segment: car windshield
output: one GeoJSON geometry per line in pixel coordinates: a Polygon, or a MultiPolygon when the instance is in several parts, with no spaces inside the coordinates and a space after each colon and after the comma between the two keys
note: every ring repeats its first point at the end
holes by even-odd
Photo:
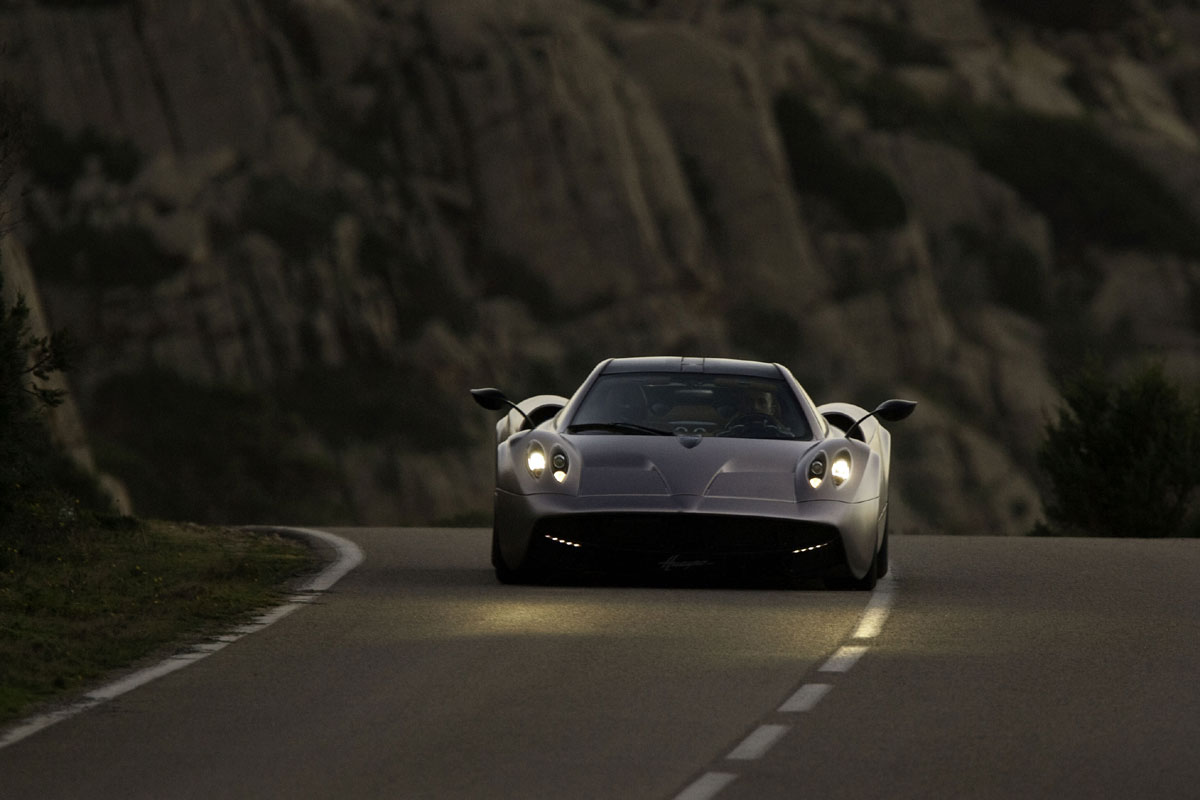
{"type": "Polygon", "coordinates": [[[782,380],[734,375],[641,373],[600,375],[582,400],[567,429],[568,433],[647,434],[659,433],[744,438],[810,440],[812,432],[790,387],[782,380]]]}

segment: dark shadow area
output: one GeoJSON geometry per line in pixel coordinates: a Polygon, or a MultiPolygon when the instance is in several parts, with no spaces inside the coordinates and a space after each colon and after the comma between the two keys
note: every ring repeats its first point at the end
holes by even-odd
{"type": "Polygon", "coordinates": [[[820,577],[797,577],[784,574],[746,574],[730,570],[717,570],[688,572],[682,570],[677,572],[649,571],[634,572],[616,571],[558,571],[549,573],[523,585],[571,587],[608,588],[712,589],[767,590],[826,590],[826,585],[820,577]]]}

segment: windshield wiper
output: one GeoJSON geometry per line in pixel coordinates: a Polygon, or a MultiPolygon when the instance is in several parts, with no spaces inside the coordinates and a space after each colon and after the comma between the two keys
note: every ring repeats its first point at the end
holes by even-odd
{"type": "Polygon", "coordinates": [[[585,423],[569,425],[564,432],[571,433],[594,431],[605,431],[617,433],[631,433],[668,436],[673,436],[674,432],[627,422],[604,422],[602,423],[585,423]]]}

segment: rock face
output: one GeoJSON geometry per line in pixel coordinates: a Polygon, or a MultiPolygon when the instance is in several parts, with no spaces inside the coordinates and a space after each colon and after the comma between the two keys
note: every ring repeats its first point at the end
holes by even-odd
{"type": "Polygon", "coordinates": [[[973,0],[710,2],[706,0],[190,0],[44,4],[30,0],[0,9],[0,70],[34,107],[20,225],[7,240],[26,252],[53,326],[68,326],[91,350],[72,382],[101,466],[126,480],[138,511],[227,521],[408,523],[485,514],[490,506],[490,419],[470,404],[467,387],[497,384],[513,394],[568,393],[604,356],[667,353],[739,356],[786,362],[819,401],[914,397],[922,407],[896,434],[898,531],[1024,534],[1041,514],[1032,452],[1057,399],[1053,381],[1089,352],[1119,366],[1153,354],[1179,379],[1200,382],[1200,14],[1188,3],[1118,3],[1051,14],[973,0]],[[259,488],[234,509],[215,501],[233,486],[259,488]],[[202,413],[165,386],[185,385],[211,409],[202,413]],[[299,511],[279,485],[318,499],[299,511]],[[152,410],[130,420],[132,387],[152,410]]]}

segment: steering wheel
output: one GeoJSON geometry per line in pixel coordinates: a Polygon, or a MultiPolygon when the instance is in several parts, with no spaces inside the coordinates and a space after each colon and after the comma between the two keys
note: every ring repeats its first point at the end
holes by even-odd
{"type": "Polygon", "coordinates": [[[750,412],[736,415],[731,419],[717,435],[722,436],[730,436],[746,428],[772,428],[778,430],[778,423],[770,414],[750,412]]]}

